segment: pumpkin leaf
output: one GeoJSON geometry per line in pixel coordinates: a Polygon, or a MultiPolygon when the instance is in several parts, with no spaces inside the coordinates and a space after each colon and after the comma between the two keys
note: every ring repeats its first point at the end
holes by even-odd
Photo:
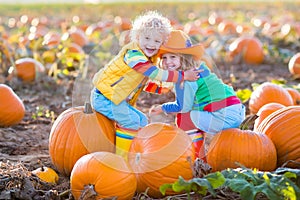
{"type": "Polygon", "coordinates": [[[262,84],[256,83],[252,83],[251,86],[253,91],[259,86],[262,84]]]}
{"type": "Polygon", "coordinates": [[[170,189],[172,189],[172,185],[176,183],[176,182],[172,184],[165,184],[161,185],[159,189],[163,196],[164,195],[165,195],[167,190],[170,189]]]}
{"type": "Polygon", "coordinates": [[[236,179],[234,179],[230,180],[229,185],[228,185],[232,191],[240,193],[242,199],[247,200],[251,200],[255,199],[254,187],[251,183],[250,185],[249,182],[247,180],[240,178],[236,179]]]}
{"type": "Polygon", "coordinates": [[[206,195],[208,187],[210,191],[214,192],[212,188],[212,187],[207,180],[199,178],[194,178],[190,180],[187,181],[185,180],[180,176],[178,180],[171,184],[164,184],[160,186],[160,192],[164,195],[165,195],[167,190],[170,189],[171,189],[175,192],[181,192],[183,191],[187,193],[188,194],[193,191],[199,193],[197,194],[201,194],[206,195]]]}
{"type": "Polygon", "coordinates": [[[270,83],[273,83],[279,85],[285,85],[287,82],[287,80],[283,79],[274,79],[270,81],[272,82],[270,83]]]}
{"type": "Polygon", "coordinates": [[[287,177],[294,177],[291,172],[285,172],[286,176],[284,175],[280,175],[275,172],[271,173],[272,172],[265,172],[243,168],[233,169],[223,170],[222,173],[226,179],[226,183],[225,185],[229,187],[232,191],[240,193],[242,199],[249,200],[254,200],[257,194],[262,193],[266,195],[270,199],[295,199],[299,198],[300,192],[299,194],[300,188],[290,179],[287,177]]]}
{"type": "Polygon", "coordinates": [[[280,167],[276,169],[275,173],[278,174],[284,174],[288,172],[289,172],[296,175],[296,176],[300,177],[300,169],[287,168],[283,167],[280,167]]]}
{"type": "Polygon", "coordinates": [[[160,186],[160,192],[164,195],[165,195],[167,190],[171,189],[176,192],[180,192],[184,191],[189,194],[190,192],[194,192],[198,194],[205,195],[206,195],[208,191],[213,195],[215,196],[216,194],[214,190],[215,189],[221,186],[225,183],[225,179],[221,172],[214,172],[216,173],[211,173],[202,178],[194,178],[189,180],[185,180],[181,177],[176,181],[172,184],[164,184],[160,186]]]}
{"type": "Polygon", "coordinates": [[[206,175],[205,178],[207,179],[214,189],[221,187],[225,182],[226,180],[224,176],[223,176],[221,172],[214,172],[216,173],[211,173],[206,175]]]}
{"type": "Polygon", "coordinates": [[[236,93],[238,98],[244,103],[250,98],[252,91],[249,89],[238,89],[236,93]]]}

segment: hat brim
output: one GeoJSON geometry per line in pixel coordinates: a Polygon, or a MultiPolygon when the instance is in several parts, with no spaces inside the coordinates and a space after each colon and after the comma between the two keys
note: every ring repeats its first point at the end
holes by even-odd
{"type": "Polygon", "coordinates": [[[160,57],[163,55],[161,54],[170,53],[176,53],[192,55],[193,56],[195,60],[200,60],[202,57],[204,53],[204,48],[200,43],[199,45],[195,45],[190,47],[184,48],[172,48],[164,46],[161,46],[160,50],[158,51],[157,56],[160,57]]]}

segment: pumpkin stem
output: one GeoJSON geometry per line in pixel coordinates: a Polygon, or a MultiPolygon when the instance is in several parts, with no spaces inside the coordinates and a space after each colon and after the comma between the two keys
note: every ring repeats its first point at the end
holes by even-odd
{"type": "Polygon", "coordinates": [[[96,200],[97,193],[96,192],[94,188],[94,185],[88,184],[90,185],[86,185],[85,184],[84,189],[81,194],[79,198],[79,200],[96,200]]]}
{"type": "Polygon", "coordinates": [[[201,159],[200,158],[196,158],[193,165],[193,177],[196,178],[203,178],[203,177],[211,172],[212,168],[209,164],[205,162],[201,159]]]}
{"type": "Polygon", "coordinates": [[[89,102],[85,102],[84,107],[84,113],[89,114],[93,113],[93,110],[90,103],[89,102]]]}
{"type": "Polygon", "coordinates": [[[251,115],[245,118],[243,122],[240,124],[239,128],[242,130],[248,130],[250,129],[250,125],[253,127],[254,122],[259,116],[255,114],[253,115],[251,115]]]}

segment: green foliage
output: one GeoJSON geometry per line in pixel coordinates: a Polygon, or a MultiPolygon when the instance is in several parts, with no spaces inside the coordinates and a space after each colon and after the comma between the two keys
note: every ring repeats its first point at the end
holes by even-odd
{"type": "MultiPolygon", "coordinates": [[[[226,179],[225,186],[229,187],[232,191],[240,193],[242,199],[249,200],[254,200],[258,193],[262,193],[270,199],[297,199],[297,196],[300,197],[300,188],[290,179],[292,171],[287,174],[279,175],[275,172],[263,172],[255,170],[244,168],[239,168],[235,169],[230,169],[222,171],[222,173],[226,179]]],[[[296,176],[296,174],[293,175],[296,176]]]]}
{"type": "Polygon", "coordinates": [[[300,198],[300,190],[299,186],[300,180],[300,169],[279,168],[273,172],[265,172],[254,169],[242,168],[238,168],[236,169],[228,169],[218,172],[211,173],[201,178],[194,178],[190,180],[184,180],[181,176],[174,184],[163,184],[160,188],[161,193],[165,196],[166,190],[170,189],[176,192],[180,192],[184,191],[188,193],[194,192],[195,194],[204,195],[208,192],[214,196],[216,195],[216,191],[214,190],[228,188],[233,191],[240,194],[240,197],[245,200],[255,200],[258,194],[264,194],[268,199],[272,199],[285,200],[283,199],[295,200],[300,198]]]}
{"type": "Polygon", "coordinates": [[[252,83],[251,86],[253,91],[261,84],[258,83],[252,83]]]}
{"type": "Polygon", "coordinates": [[[225,179],[223,175],[219,172],[209,174],[204,178],[194,178],[190,180],[186,181],[181,177],[179,177],[178,181],[172,184],[165,184],[160,187],[160,190],[163,195],[165,195],[167,190],[171,189],[176,192],[180,192],[184,191],[188,193],[193,192],[198,193],[196,194],[206,195],[207,192],[210,192],[211,194],[215,194],[214,189],[218,188],[219,187],[225,183],[225,179]]]}
{"type": "Polygon", "coordinates": [[[43,106],[37,106],[36,108],[36,112],[32,114],[32,119],[36,120],[38,118],[43,117],[47,118],[51,118],[51,121],[54,122],[55,118],[54,112],[44,108],[43,106]]]}
{"type": "Polygon", "coordinates": [[[243,102],[241,103],[244,103],[248,101],[251,96],[252,92],[250,89],[238,89],[236,93],[238,98],[243,102]]]}

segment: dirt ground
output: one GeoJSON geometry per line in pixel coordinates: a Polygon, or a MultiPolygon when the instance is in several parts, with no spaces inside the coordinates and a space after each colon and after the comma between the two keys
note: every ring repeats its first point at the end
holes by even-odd
{"type": "MultiPolygon", "coordinates": [[[[65,110],[80,103],[86,99],[86,95],[89,91],[85,89],[85,95],[78,93],[78,88],[82,88],[86,82],[80,85],[80,81],[72,80],[65,80],[61,82],[55,82],[50,76],[41,81],[37,81],[33,83],[23,83],[18,80],[13,80],[10,85],[23,101],[26,109],[26,115],[20,124],[10,127],[0,128],[0,160],[2,163],[0,170],[5,170],[3,163],[11,164],[20,163],[28,170],[30,171],[44,165],[44,166],[53,167],[48,152],[48,139],[53,121],[57,116],[65,110]]],[[[293,84],[298,84],[298,81],[293,79],[287,68],[284,64],[277,65],[265,64],[254,66],[243,64],[227,66],[221,63],[218,66],[218,70],[224,82],[230,84],[236,89],[242,89],[247,88],[251,89],[251,84],[255,82],[260,83],[266,81],[270,81],[273,79],[284,79],[293,84]],[[235,77],[235,82],[232,84],[233,76],[235,77]]],[[[172,93],[161,96],[155,96],[143,93],[140,97],[137,106],[146,113],[153,104],[160,104],[174,98],[172,93]]],[[[57,190],[61,195],[61,199],[72,199],[69,192],[69,179],[60,175],[60,179],[57,185],[49,185],[43,190],[57,190]]],[[[164,119],[166,123],[172,123],[173,116],[169,116],[164,119]]],[[[35,199],[52,199],[43,194],[35,199]]],[[[0,187],[3,188],[3,183],[4,175],[0,175],[0,187]]]]}

